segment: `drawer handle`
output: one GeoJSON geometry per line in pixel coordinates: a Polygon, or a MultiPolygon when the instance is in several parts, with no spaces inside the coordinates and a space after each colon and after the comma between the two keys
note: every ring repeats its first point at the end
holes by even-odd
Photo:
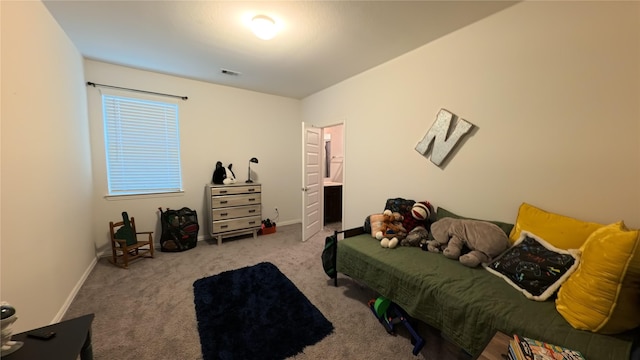
{"type": "Polygon", "coordinates": [[[221,228],[223,229],[228,227],[228,225],[222,225],[221,228]]]}
{"type": "Polygon", "coordinates": [[[227,190],[221,190],[220,193],[222,194],[227,193],[227,190]]]}
{"type": "Polygon", "coordinates": [[[254,209],[247,211],[250,213],[254,213],[257,211],[254,209]]]}
{"type": "Polygon", "coordinates": [[[250,192],[254,192],[255,190],[255,188],[251,188],[247,190],[250,192]]]}
{"type": "Polygon", "coordinates": [[[228,213],[222,213],[219,215],[224,216],[228,216],[228,213]]]}
{"type": "Polygon", "coordinates": [[[256,223],[256,221],[250,221],[249,224],[252,225],[256,223]]]}
{"type": "Polygon", "coordinates": [[[252,202],[250,201],[254,201],[257,199],[253,198],[251,198],[247,200],[249,201],[252,202]]]}
{"type": "Polygon", "coordinates": [[[219,202],[222,204],[225,204],[229,202],[226,200],[224,200],[219,202]]]}

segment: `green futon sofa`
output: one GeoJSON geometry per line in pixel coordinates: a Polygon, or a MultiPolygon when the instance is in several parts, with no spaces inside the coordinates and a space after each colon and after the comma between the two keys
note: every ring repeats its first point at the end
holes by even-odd
{"type": "Polygon", "coordinates": [[[471,355],[477,355],[495,332],[500,331],[510,335],[515,333],[580,351],[589,360],[640,360],[638,346],[639,330],[616,335],[606,335],[574,329],[558,312],[553,300],[541,302],[529,300],[504,281],[482,267],[469,268],[440,254],[423,251],[417,247],[400,247],[393,249],[382,248],[377,240],[360,228],[345,231],[344,239],[337,242],[337,271],[360,282],[399,305],[411,316],[440,330],[444,336],[471,355]]]}

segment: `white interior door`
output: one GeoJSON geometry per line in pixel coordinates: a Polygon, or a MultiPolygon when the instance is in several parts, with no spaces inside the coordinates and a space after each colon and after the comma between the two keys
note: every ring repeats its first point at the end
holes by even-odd
{"type": "Polygon", "coordinates": [[[322,170],[321,162],[322,156],[321,150],[322,138],[322,129],[310,127],[303,123],[303,184],[302,184],[303,198],[302,240],[306,241],[321,230],[321,206],[320,201],[322,194],[322,187],[320,186],[322,178],[321,170],[322,170]]]}

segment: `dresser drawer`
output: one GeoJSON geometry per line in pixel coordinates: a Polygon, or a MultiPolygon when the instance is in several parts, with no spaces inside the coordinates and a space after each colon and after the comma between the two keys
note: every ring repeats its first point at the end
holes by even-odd
{"type": "Polygon", "coordinates": [[[261,205],[251,205],[249,206],[242,206],[225,208],[215,209],[212,210],[212,217],[213,221],[220,220],[243,217],[252,216],[260,216],[261,205]]]}
{"type": "Polygon", "coordinates": [[[211,196],[224,195],[242,194],[251,193],[261,193],[261,185],[247,185],[245,186],[237,186],[215,187],[211,188],[211,196]]]}
{"type": "Polygon", "coordinates": [[[249,228],[259,228],[261,225],[261,216],[252,216],[254,217],[249,217],[234,219],[215,221],[213,221],[212,226],[212,232],[213,234],[231,231],[244,229],[249,228]]]}
{"type": "Polygon", "coordinates": [[[248,205],[261,204],[261,194],[250,194],[232,195],[216,196],[212,196],[211,201],[211,206],[213,209],[225,207],[241,206],[248,205]]]}
{"type": "Polygon", "coordinates": [[[242,184],[220,185],[208,184],[205,186],[209,221],[209,233],[213,238],[217,238],[218,245],[222,245],[222,238],[236,236],[244,234],[252,234],[255,239],[262,223],[261,215],[261,185],[254,183],[247,184],[241,183],[242,184]]]}

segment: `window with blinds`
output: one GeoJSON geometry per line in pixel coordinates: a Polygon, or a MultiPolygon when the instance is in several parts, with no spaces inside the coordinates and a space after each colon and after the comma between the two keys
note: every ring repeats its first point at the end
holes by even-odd
{"type": "Polygon", "coordinates": [[[178,112],[178,104],[104,94],[102,96],[108,184],[108,191],[110,196],[179,192],[182,191],[178,112]]]}

